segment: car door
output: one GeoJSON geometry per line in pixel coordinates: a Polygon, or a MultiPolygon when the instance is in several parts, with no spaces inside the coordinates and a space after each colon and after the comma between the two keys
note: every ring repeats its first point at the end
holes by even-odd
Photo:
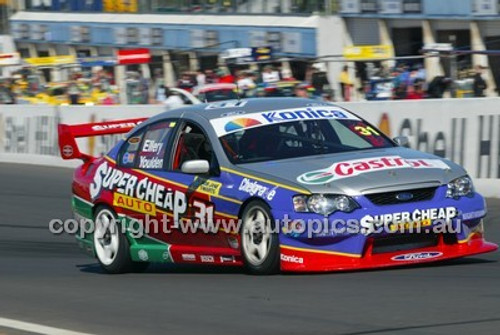
{"type": "MultiPolygon", "coordinates": [[[[230,243],[235,240],[235,236],[229,237],[215,225],[208,225],[220,219],[216,207],[223,202],[218,195],[222,185],[219,176],[217,160],[211,149],[211,144],[200,126],[191,122],[172,120],[166,120],[149,125],[143,132],[132,135],[122,148],[119,161],[123,171],[137,176],[134,204],[144,208],[131,208],[135,211],[129,214],[134,218],[141,219],[144,224],[148,237],[162,241],[172,246],[171,252],[177,256],[179,250],[190,250],[203,247],[208,251],[218,247],[230,249],[230,243]],[[210,173],[185,173],[181,170],[183,163],[195,160],[209,160],[210,173]]],[[[208,255],[204,259],[208,262],[217,262],[216,257],[208,255]]],[[[228,254],[226,250],[220,249],[220,253],[228,254]]],[[[240,203],[229,203],[236,206],[240,203]]]]}
{"type": "Polygon", "coordinates": [[[113,205],[120,208],[121,212],[127,216],[140,222],[145,232],[149,235],[157,238],[161,237],[161,232],[165,230],[162,226],[162,215],[170,209],[164,207],[172,207],[169,202],[165,201],[167,197],[174,198],[174,191],[157,175],[167,168],[174,130],[177,123],[175,119],[166,119],[144,127],[133,133],[128,137],[120,149],[117,164],[123,172],[132,175],[135,179],[130,178],[133,190],[129,190],[127,185],[122,185],[123,192],[114,193],[113,205]]]}
{"type": "Polygon", "coordinates": [[[219,192],[222,186],[219,176],[220,174],[217,160],[208,137],[200,125],[189,121],[184,121],[177,128],[172,149],[170,154],[169,165],[166,170],[159,172],[158,176],[167,181],[173,187],[179,187],[184,193],[187,204],[186,211],[180,215],[180,220],[173,225],[174,229],[170,235],[169,240],[173,243],[179,243],[184,245],[214,247],[228,247],[228,240],[224,233],[216,223],[221,219],[217,208],[220,202],[219,192]],[[182,167],[187,161],[203,160],[209,162],[209,173],[186,173],[182,171],[182,167]]]}

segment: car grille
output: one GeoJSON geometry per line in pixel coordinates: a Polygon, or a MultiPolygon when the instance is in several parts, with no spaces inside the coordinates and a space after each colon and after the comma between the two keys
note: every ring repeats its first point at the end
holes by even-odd
{"type": "MultiPolygon", "coordinates": [[[[430,233],[421,233],[417,234],[395,234],[388,236],[374,238],[373,243],[372,254],[377,254],[411,250],[422,248],[433,247],[437,246],[439,244],[440,234],[430,233]]],[[[458,243],[456,235],[451,233],[441,234],[443,243],[447,245],[453,245],[458,243]]]]}
{"type": "Polygon", "coordinates": [[[372,254],[376,254],[393,252],[411,250],[420,248],[433,247],[438,245],[438,235],[430,233],[423,233],[419,234],[414,234],[396,235],[385,237],[380,237],[374,240],[373,245],[372,254]]]}
{"type": "Polygon", "coordinates": [[[416,189],[391,192],[377,193],[365,195],[373,204],[378,205],[388,205],[399,204],[407,202],[418,202],[422,201],[431,200],[434,196],[437,187],[431,187],[427,188],[422,188],[416,189]],[[411,199],[399,200],[397,196],[403,194],[411,194],[411,199]]]}

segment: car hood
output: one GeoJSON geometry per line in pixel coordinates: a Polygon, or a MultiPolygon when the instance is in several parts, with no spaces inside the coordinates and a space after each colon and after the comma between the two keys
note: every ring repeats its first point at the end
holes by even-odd
{"type": "Polygon", "coordinates": [[[451,161],[429,154],[401,147],[392,148],[365,150],[346,153],[304,157],[268,162],[243,164],[239,166],[254,174],[303,188],[313,193],[335,193],[351,195],[366,194],[387,191],[394,191],[406,189],[439,186],[466,174],[464,169],[451,161]]]}

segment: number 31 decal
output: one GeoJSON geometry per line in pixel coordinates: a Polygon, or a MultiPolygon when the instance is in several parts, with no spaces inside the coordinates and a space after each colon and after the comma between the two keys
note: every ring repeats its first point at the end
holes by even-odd
{"type": "Polygon", "coordinates": [[[198,225],[200,228],[212,223],[213,223],[214,217],[214,206],[210,204],[208,204],[195,200],[194,200],[192,205],[195,211],[194,214],[195,221],[198,225]]]}
{"type": "Polygon", "coordinates": [[[367,136],[374,136],[372,135],[380,136],[380,133],[378,132],[370,126],[355,126],[354,128],[360,135],[367,136]]]}

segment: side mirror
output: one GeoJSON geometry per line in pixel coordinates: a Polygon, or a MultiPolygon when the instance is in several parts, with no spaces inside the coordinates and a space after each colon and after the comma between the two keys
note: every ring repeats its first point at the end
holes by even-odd
{"type": "Polygon", "coordinates": [[[209,172],[210,168],[209,162],[206,160],[190,160],[185,162],[184,162],[181,167],[181,171],[184,173],[189,174],[206,174],[209,172]]]}
{"type": "Polygon", "coordinates": [[[409,141],[408,137],[404,136],[398,136],[393,139],[396,143],[398,146],[405,147],[409,147],[409,141]]]}

